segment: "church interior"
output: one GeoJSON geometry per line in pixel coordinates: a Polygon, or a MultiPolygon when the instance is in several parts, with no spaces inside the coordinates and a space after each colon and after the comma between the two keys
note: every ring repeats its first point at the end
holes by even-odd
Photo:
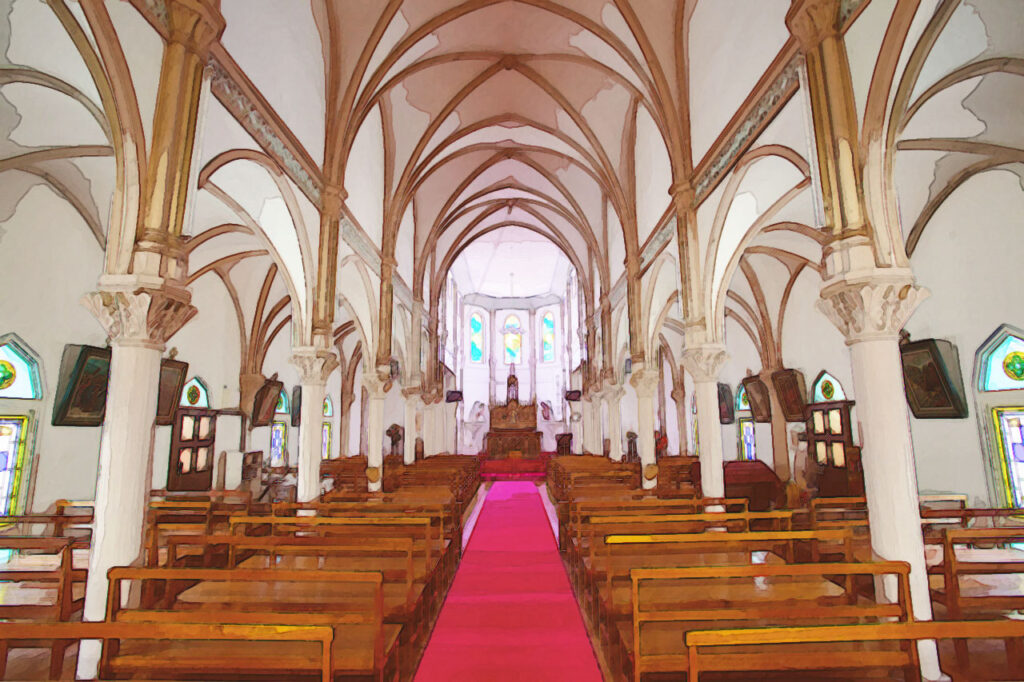
{"type": "Polygon", "coordinates": [[[1024,316],[1007,297],[1024,288],[1024,269],[1008,238],[1024,229],[1024,2],[996,0],[0,0],[0,630],[0,679],[501,681],[1024,680],[1024,316]]]}

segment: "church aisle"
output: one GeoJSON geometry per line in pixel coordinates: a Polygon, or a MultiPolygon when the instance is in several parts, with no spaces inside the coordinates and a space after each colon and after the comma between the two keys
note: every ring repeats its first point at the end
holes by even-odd
{"type": "Polygon", "coordinates": [[[541,502],[537,486],[530,482],[499,481],[489,490],[478,521],[417,672],[415,682],[507,681],[542,682],[546,680],[601,681],[601,675],[541,502]]]}

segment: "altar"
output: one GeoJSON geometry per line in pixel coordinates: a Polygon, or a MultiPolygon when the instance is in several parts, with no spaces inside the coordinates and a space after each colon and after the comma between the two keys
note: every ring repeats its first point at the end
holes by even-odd
{"type": "Polygon", "coordinates": [[[490,428],[484,440],[484,451],[480,454],[482,474],[494,476],[503,475],[541,475],[545,473],[546,461],[541,452],[541,433],[537,428],[537,402],[520,404],[518,397],[518,381],[513,374],[508,379],[506,404],[493,406],[490,411],[490,428]]]}

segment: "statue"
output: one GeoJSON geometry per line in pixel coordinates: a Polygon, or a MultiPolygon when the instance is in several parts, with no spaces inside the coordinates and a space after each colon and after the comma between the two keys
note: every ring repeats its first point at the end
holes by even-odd
{"type": "Polygon", "coordinates": [[[518,402],[518,380],[515,374],[514,365],[510,365],[510,373],[507,379],[507,392],[506,403],[514,402],[518,402]]]}

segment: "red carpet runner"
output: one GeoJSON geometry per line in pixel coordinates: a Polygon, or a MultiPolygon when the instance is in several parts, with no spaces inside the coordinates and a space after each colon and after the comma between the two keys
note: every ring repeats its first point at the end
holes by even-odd
{"type": "Polygon", "coordinates": [[[498,481],[487,494],[478,521],[421,662],[414,682],[549,681],[600,682],[602,678],[566,575],[536,486],[532,482],[498,481]]]}

